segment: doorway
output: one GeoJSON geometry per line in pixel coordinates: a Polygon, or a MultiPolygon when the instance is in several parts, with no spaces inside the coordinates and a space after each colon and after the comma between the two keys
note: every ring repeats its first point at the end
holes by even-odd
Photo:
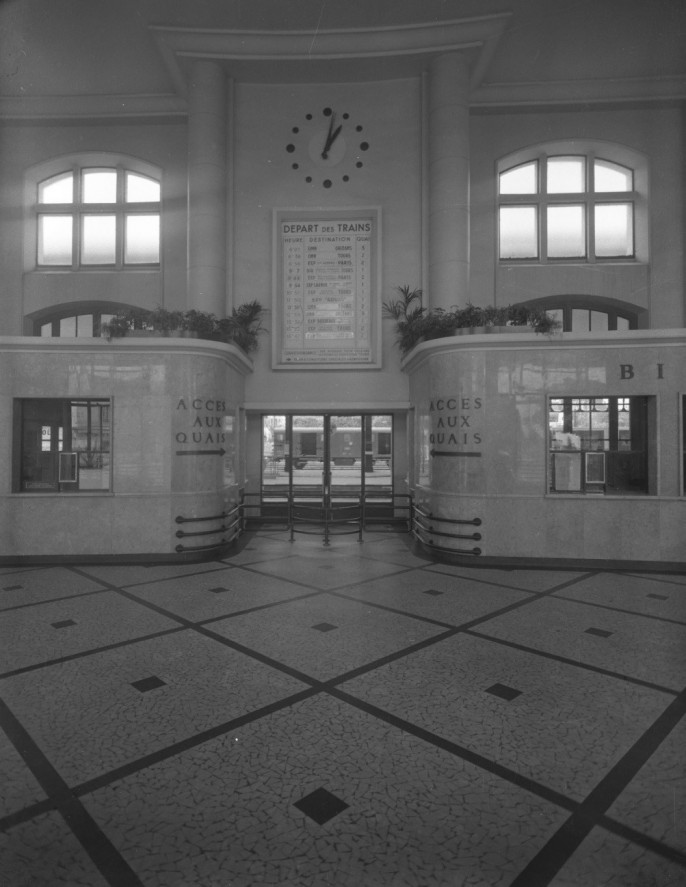
{"type": "Polygon", "coordinates": [[[261,497],[263,504],[275,504],[279,502],[335,504],[353,500],[365,502],[367,506],[375,509],[393,502],[393,418],[391,414],[356,413],[352,414],[324,413],[304,414],[263,415],[262,420],[262,464],[261,497]]]}

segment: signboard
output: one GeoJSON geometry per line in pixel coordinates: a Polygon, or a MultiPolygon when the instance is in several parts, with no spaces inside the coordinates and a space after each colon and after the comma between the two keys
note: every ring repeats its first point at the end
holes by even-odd
{"type": "Polygon", "coordinates": [[[481,457],[484,434],[483,429],[483,397],[457,393],[436,397],[431,400],[429,406],[430,431],[429,436],[429,455],[433,457],[481,457]]]}
{"type": "Polygon", "coordinates": [[[331,212],[277,211],[275,217],[275,240],[276,244],[274,310],[273,315],[276,320],[274,366],[280,368],[355,366],[376,368],[380,327],[377,291],[379,222],[377,210],[331,212]]]}

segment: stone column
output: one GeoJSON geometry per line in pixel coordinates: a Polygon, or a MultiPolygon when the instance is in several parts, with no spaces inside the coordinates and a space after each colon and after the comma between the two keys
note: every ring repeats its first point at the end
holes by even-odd
{"type": "Polygon", "coordinates": [[[212,312],[221,318],[226,315],[226,257],[227,131],[227,81],[221,66],[216,63],[202,60],[194,63],[191,76],[188,100],[188,227],[187,308],[212,312]]]}
{"type": "Polygon", "coordinates": [[[429,72],[428,95],[428,124],[429,142],[428,153],[429,205],[428,210],[429,244],[428,303],[434,307],[448,308],[453,305],[464,305],[469,299],[469,75],[466,59],[457,52],[437,57],[432,63],[429,72]]]}

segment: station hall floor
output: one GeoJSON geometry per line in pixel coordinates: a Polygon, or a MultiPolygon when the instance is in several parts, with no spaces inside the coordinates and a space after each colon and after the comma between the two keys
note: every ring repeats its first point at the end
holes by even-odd
{"type": "Polygon", "coordinates": [[[336,537],[327,549],[319,540],[269,530],[245,535],[234,556],[200,565],[4,567],[0,570],[0,795],[0,883],[5,887],[263,887],[434,887],[539,887],[667,887],[686,884],[686,575],[550,570],[506,570],[441,565],[414,554],[406,535],[370,533],[360,545],[354,537],[336,537]]]}

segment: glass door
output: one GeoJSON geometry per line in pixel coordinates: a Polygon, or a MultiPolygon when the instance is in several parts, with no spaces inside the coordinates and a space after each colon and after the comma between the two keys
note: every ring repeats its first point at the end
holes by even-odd
{"type": "Polygon", "coordinates": [[[392,496],[393,452],[392,415],[319,413],[312,414],[263,415],[262,498],[264,502],[292,501],[332,503],[358,500],[363,496],[372,501],[388,500],[392,496]]]}

